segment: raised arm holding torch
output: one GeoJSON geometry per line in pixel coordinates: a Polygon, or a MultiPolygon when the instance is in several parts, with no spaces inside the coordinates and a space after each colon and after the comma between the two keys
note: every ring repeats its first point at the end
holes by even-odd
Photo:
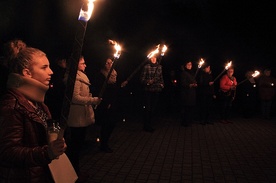
{"type": "Polygon", "coordinates": [[[232,63],[232,61],[228,62],[227,64],[221,73],[215,78],[213,82],[214,82],[227,70],[231,67],[232,63]]]}
{"type": "Polygon", "coordinates": [[[91,17],[94,7],[94,1],[96,0],[87,0],[83,5],[80,11],[78,19],[77,30],[75,36],[74,43],[71,55],[68,61],[68,65],[67,74],[68,77],[66,81],[66,86],[61,115],[60,124],[60,125],[65,126],[66,126],[70,109],[71,102],[75,83],[78,66],[81,55],[83,43],[86,31],[87,23],[91,17]]]}
{"type": "Polygon", "coordinates": [[[256,78],[255,77],[259,76],[260,72],[256,70],[251,76],[252,77],[249,77],[240,82],[237,86],[238,86],[243,83],[252,78],[256,78]]]}
{"type": "MultiPolygon", "coordinates": [[[[109,39],[109,43],[114,45],[114,47],[116,51],[114,54],[114,57],[113,57],[111,69],[109,71],[107,76],[99,93],[98,97],[101,98],[102,98],[103,95],[106,89],[107,84],[115,65],[115,60],[116,62],[117,58],[118,60],[121,54],[121,47],[116,41],[110,40],[109,39]]],[[[97,109],[97,105],[93,108],[96,109],[97,109]]]]}
{"type": "MultiPolygon", "coordinates": [[[[162,59],[167,49],[167,47],[168,46],[164,45],[161,52],[161,57],[159,61],[159,64],[161,64],[162,59]]],[[[153,80],[155,78],[157,71],[157,69],[156,69],[153,76],[153,80]]]]}
{"type": "MultiPolygon", "coordinates": [[[[68,66],[66,76],[67,80],[66,81],[66,87],[64,95],[62,108],[60,122],[61,127],[67,128],[67,124],[71,128],[69,124],[69,117],[72,110],[70,110],[73,104],[72,100],[76,81],[77,74],[81,56],[83,44],[84,39],[86,31],[87,23],[91,16],[94,8],[94,3],[93,5],[94,0],[86,0],[82,6],[79,14],[74,43],[71,55],[68,61],[68,66]]],[[[68,147],[66,151],[69,159],[73,166],[73,169],[77,175],[78,181],[82,180],[86,180],[80,172],[79,163],[79,154],[81,150],[82,144],[80,143],[68,143],[68,147]]],[[[73,138],[71,135],[73,133],[71,129],[70,131],[70,142],[83,142],[82,137],[75,135],[73,138]]],[[[61,175],[58,170],[63,170],[58,168],[55,166],[49,166],[53,175],[57,173],[59,177],[61,175]]],[[[62,138],[63,134],[63,129],[59,129],[59,137],[57,138],[62,138]]],[[[65,179],[71,175],[67,172],[63,178],[65,179]]],[[[63,167],[69,168],[63,162],[63,167]]],[[[68,182],[68,180],[63,180],[59,182],[68,182]]],[[[85,129],[84,127],[80,129],[85,129]]],[[[80,131],[77,132],[80,133],[80,131]]]]}

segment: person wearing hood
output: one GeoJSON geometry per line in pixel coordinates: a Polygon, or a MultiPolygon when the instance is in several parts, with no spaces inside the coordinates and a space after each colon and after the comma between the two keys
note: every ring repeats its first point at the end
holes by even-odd
{"type": "Polygon", "coordinates": [[[193,121],[194,119],[196,103],[196,92],[197,84],[195,76],[195,74],[192,69],[192,62],[190,61],[186,61],[182,68],[182,71],[180,75],[180,89],[181,109],[181,125],[185,127],[189,126],[193,121]]]}

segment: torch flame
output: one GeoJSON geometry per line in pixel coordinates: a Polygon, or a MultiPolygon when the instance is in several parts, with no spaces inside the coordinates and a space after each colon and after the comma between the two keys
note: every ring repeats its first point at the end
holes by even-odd
{"type": "Polygon", "coordinates": [[[81,20],[87,22],[91,17],[94,7],[94,1],[96,0],[86,0],[81,9],[80,12],[78,20],[81,20]]]}
{"type": "Polygon", "coordinates": [[[231,61],[225,66],[225,70],[227,70],[231,67],[232,61],[231,61]]]}
{"type": "Polygon", "coordinates": [[[165,56],[164,55],[167,49],[167,47],[168,46],[164,45],[161,52],[161,56],[165,56]]]}
{"type": "Polygon", "coordinates": [[[117,42],[113,40],[108,40],[109,44],[115,45],[116,43],[117,45],[117,42]]]}
{"type": "Polygon", "coordinates": [[[159,48],[160,44],[158,44],[156,49],[148,54],[147,58],[149,59],[153,57],[155,54],[159,53],[159,48]]]}
{"type": "Polygon", "coordinates": [[[260,72],[256,70],[252,75],[252,77],[257,77],[260,73],[260,72]]]}
{"type": "Polygon", "coordinates": [[[120,57],[121,47],[116,41],[112,40],[108,40],[109,44],[115,45],[114,46],[114,47],[116,51],[114,55],[115,58],[119,58],[120,57]]]}
{"type": "Polygon", "coordinates": [[[114,55],[114,57],[118,59],[120,57],[121,51],[121,47],[116,41],[114,47],[116,51],[114,55]]]}
{"type": "Polygon", "coordinates": [[[198,63],[198,68],[201,68],[204,63],[205,62],[203,58],[201,58],[199,64],[198,63]]]}

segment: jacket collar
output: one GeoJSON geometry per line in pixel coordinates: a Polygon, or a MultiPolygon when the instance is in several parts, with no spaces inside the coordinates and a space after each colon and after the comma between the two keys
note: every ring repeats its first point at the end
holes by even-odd
{"type": "Polygon", "coordinates": [[[26,77],[23,76],[15,73],[11,73],[9,76],[7,83],[7,88],[12,89],[16,89],[20,92],[28,99],[35,102],[43,102],[45,97],[45,95],[49,87],[38,81],[32,78],[26,77]]]}
{"type": "Polygon", "coordinates": [[[89,80],[86,74],[81,71],[78,70],[77,73],[76,80],[78,80],[88,85],[91,85],[89,80]]]}
{"type": "Polygon", "coordinates": [[[49,119],[51,119],[51,115],[47,107],[44,103],[38,103],[38,105],[47,115],[47,119],[45,119],[46,121],[44,121],[38,113],[32,106],[29,102],[29,101],[25,96],[25,95],[21,93],[21,92],[16,89],[9,89],[8,92],[9,93],[15,97],[16,101],[14,108],[17,110],[21,111],[31,119],[42,124],[45,127],[47,127],[47,123],[46,122],[49,119]]]}

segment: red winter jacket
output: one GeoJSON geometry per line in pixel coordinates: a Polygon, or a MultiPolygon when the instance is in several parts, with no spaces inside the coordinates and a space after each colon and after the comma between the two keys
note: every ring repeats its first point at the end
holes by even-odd
{"type": "Polygon", "coordinates": [[[225,74],[225,76],[224,74],[220,80],[220,90],[224,92],[226,92],[230,91],[232,86],[237,86],[237,82],[235,77],[233,76],[232,75],[232,80],[229,78],[227,74],[225,74]]]}

